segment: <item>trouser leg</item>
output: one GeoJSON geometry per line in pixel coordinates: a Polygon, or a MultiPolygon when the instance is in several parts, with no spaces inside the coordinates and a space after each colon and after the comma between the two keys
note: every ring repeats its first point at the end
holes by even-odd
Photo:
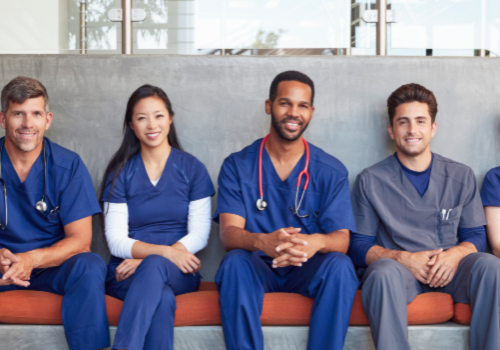
{"type": "Polygon", "coordinates": [[[393,260],[389,259],[380,259],[369,265],[363,276],[362,295],[363,306],[370,322],[372,337],[376,348],[380,350],[410,350],[410,346],[408,340],[407,304],[413,300],[421,291],[420,285],[410,272],[400,264],[393,260]]]}
{"type": "Polygon", "coordinates": [[[436,291],[441,291],[452,295],[455,302],[466,303],[470,303],[472,310],[472,318],[470,328],[470,350],[491,350],[500,348],[500,259],[490,254],[484,253],[474,253],[469,255],[462,259],[452,281],[446,287],[436,289],[436,291]]]}
{"type": "Polygon", "coordinates": [[[334,252],[326,254],[317,254],[301,267],[297,267],[288,275],[284,292],[299,293],[314,299],[309,330],[308,345],[307,350],[319,349],[342,350],[349,323],[354,296],[358,286],[358,282],[353,265],[349,257],[341,253],[334,252]]]}
{"type": "Polygon", "coordinates": [[[227,350],[260,350],[264,348],[263,334],[261,328],[260,317],[262,310],[264,293],[273,289],[274,274],[271,270],[256,252],[253,253],[245,250],[237,249],[226,254],[217,273],[215,280],[217,284],[220,296],[219,302],[225,342],[227,350]]]}
{"type": "Polygon", "coordinates": [[[63,295],[62,310],[62,318],[68,345],[71,350],[86,350],[102,348],[109,346],[109,329],[106,312],[104,285],[106,270],[105,262],[98,255],[91,253],[81,253],[70,258],[60,266],[46,269],[36,275],[32,275],[30,289],[50,292],[63,295]]]}
{"type": "Polygon", "coordinates": [[[114,343],[112,349],[143,350],[141,349],[169,350],[173,349],[173,326],[176,306],[175,295],[190,292],[197,290],[199,283],[198,274],[184,274],[169,260],[157,255],[150,255],[144,259],[135,272],[131,281],[125,280],[122,286],[118,283],[115,288],[118,290],[113,293],[119,296],[125,294],[123,306],[114,343]],[[128,282],[128,290],[119,290],[122,288],[126,289],[128,282]]]}

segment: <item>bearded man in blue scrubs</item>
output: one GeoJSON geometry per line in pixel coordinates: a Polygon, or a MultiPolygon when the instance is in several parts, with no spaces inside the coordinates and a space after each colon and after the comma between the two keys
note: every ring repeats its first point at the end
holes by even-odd
{"type": "Polygon", "coordinates": [[[419,294],[432,291],[450,294],[455,302],[471,304],[472,310],[470,350],[492,350],[500,348],[500,260],[493,255],[484,253],[486,244],[485,217],[474,174],[469,167],[431,152],[430,142],[437,129],[436,116],[438,109],[436,98],[432,92],[417,84],[407,84],[392,93],[387,102],[390,124],[387,130],[397,149],[395,154],[365,170],[358,176],[353,191],[353,208],[357,231],[352,237],[350,252],[355,264],[365,268],[362,279],[362,300],[365,311],[370,321],[372,336],[378,350],[410,350],[407,325],[407,305],[419,294]]]}
{"type": "Polygon", "coordinates": [[[62,318],[70,350],[90,350],[109,346],[109,331],[106,314],[104,286],[106,266],[102,258],[90,252],[92,233],[92,215],[97,214],[100,210],[88,171],[78,155],[44,138],[44,134],[51,124],[53,116],[48,110],[48,96],[45,87],[37,80],[25,77],[19,77],[14,79],[2,89],[0,123],[7,135],[0,139],[1,173],[3,192],[0,201],[0,275],[0,292],[14,290],[37,290],[63,295],[62,318]]]}
{"type": "Polygon", "coordinates": [[[275,292],[297,293],[314,298],[307,349],[342,349],[348,326],[354,296],[358,283],[352,262],[345,254],[349,244],[349,230],[355,230],[350,202],[348,172],[341,162],[303,139],[302,135],[314,115],[314,83],[307,75],[294,71],[288,71],[278,75],[271,84],[270,95],[265,105],[266,113],[271,115],[271,126],[269,135],[225,159],[219,177],[218,205],[214,220],[220,223],[220,237],[227,252],[215,277],[220,295],[220,307],[226,347],[230,350],[263,349],[264,343],[260,320],[263,305],[264,293],[275,292]]]}

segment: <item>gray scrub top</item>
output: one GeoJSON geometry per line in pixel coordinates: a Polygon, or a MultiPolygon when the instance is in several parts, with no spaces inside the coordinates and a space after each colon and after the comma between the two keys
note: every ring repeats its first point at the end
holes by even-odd
{"type": "Polygon", "coordinates": [[[431,250],[440,248],[448,249],[458,244],[458,227],[471,228],[485,225],[486,221],[474,174],[469,167],[438,155],[434,154],[428,189],[422,198],[404,174],[396,158],[391,156],[369,168],[365,169],[357,178],[353,189],[352,202],[357,233],[377,237],[377,244],[387,249],[402,250],[412,252],[431,250]]]}

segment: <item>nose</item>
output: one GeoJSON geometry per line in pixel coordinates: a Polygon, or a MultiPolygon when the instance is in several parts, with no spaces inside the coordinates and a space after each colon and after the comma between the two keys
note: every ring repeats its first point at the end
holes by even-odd
{"type": "Polygon", "coordinates": [[[30,129],[34,127],[34,116],[30,113],[26,113],[28,114],[25,114],[22,120],[22,127],[26,129],[30,129]]]}
{"type": "Polygon", "coordinates": [[[152,130],[156,128],[157,124],[156,120],[154,119],[156,118],[148,118],[147,128],[152,130]]]}
{"type": "Polygon", "coordinates": [[[410,122],[410,126],[408,132],[408,133],[412,135],[416,133],[417,131],[417,126],[416,122],[412,121],[410,122]]]}
{"type": "Polygon", "coordinates": [[[293,105],[289,108],[288,113],[288,115],[294,117],[300,117],[299,106],[297,105],[293,105]]]}

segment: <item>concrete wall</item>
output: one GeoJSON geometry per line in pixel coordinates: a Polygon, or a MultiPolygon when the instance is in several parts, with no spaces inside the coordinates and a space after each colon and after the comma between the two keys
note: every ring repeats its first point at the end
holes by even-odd
{"type": "MultiPolygon", "coordinates": [[[[270,83],[276,74],[291,68],[309,74],[316,84],[316,113],[306,133],[308,140],[341,160],[349,169],[351,185],[360,171],[391,154],[394,150],[386,131],[387,121],[385,102],[389,94],[402,84],[413,82],[422,84],[435,92],[439,103],[438,130],[432,145],[433,151],[471,166],[480,183],[488,169],[500,165],[500,60],[471,58],[291,57],[140,56],[4,56],[0,58],[0,86],[20,74],[36,78],[46,84],[51,100],[50,107],[55,116],[53,125],[47,134],[54,141],[80,154],[87,166],[97,189],[106,164],[121,142],[121,128],[127,99],[136,87],[146,83],[157,85],[165,89],[173,103],[176,124],[183,147],[206,165],[215,184],[223,160],[232,152],[237,151],[268,132],[270,123],[263,109],[270,83]]],[[[212,280],[224,252],[218,237],[218,228],[214,223],[208,247],[199,254],[203,263],[202,274],[206,280],[212,280]]],[[[93,250],[107,258],[109,254],[96,218],[94,235],[93,250]]]]}

